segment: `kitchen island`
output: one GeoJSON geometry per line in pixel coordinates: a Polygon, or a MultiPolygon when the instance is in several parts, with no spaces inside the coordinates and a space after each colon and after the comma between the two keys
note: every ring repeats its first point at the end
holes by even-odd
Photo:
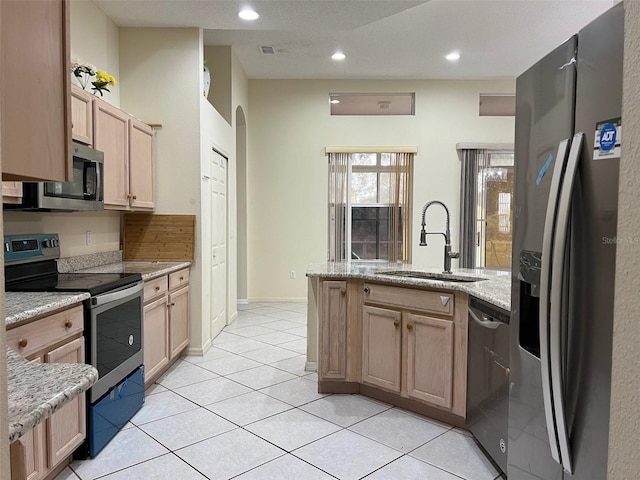
{"type": "Polygon", "coordinates": [[[468,331],[467,316],[469,295],[474,296],[509,311],[511,282],[509,272],[469,269],[459,269],[450,274],[442,274],[440,269],[396,264],[365,264],[352,262],[334,263],[312,264],[308,269],[308,322],[307,369],[317,366],[320,393],[362,393],[459,426],[464,426],[466,411],[467,356],[468,331]]]}

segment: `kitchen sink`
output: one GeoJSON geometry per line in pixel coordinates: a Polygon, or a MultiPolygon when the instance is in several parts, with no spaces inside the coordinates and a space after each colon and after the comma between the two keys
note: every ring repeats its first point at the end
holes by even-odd
{"type": "Polygon", "coordinates": [[[398,271],[389,271],[379,272],[379,274],[400,277],[416,278],[450,282],[475,282],[487,279],[481,277],[463,276],[450,274],[415,271],[406,271],[400,270],[398,271]]]}

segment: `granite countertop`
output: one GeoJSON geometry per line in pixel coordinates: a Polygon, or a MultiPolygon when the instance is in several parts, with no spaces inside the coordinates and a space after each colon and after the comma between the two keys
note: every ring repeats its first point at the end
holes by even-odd
{"type": "Polygon", "coordinates": [[[80,303],[90,297],[89,293],[84,293],[80,292],[74,293],[42,292],[6,292],[5,297],[6,317],[5,322],[7,329],[12,328],[29,319],[59,310],[80,303]]]}
{"type": "Polygon", "coordinates": [[[69,363],[34,364],[27,361],[16,352],[6,346],[8,382],[8,409],[9,439],[10,443],[16,440],[40,423],[68,402],[91,387],[98,380],[98,371],[90,365],[69,363]]]}
{"type": "Polygon", "coordinates": [[[409,264],[367,264],[352,262],[328,262],[308,265],[306,277],[343,278],[360,278],[365,280],[399,284],[404,285],[460,291],[486,301],[507,311],[511,311],[511,277],[510,272],[480,269],[454,269],[451,277],[471,277],[482,278],[482,280],[474,282],[456,282],[434,279],[425,279],[391,275],[385,275],[384,272],[395,271],[426,272],[446,277],[441,268],[426,268],[409,264]]]}
{"type": "Polygon", "coordinates": [[[145,281],[165,275],[184,268],[188,268],[191,264],[191,261],[175,262],[134,261],[122,261],[103,265],[86,268],[77,271],[89,273],[141,273],[142,277],[145,281]]]}

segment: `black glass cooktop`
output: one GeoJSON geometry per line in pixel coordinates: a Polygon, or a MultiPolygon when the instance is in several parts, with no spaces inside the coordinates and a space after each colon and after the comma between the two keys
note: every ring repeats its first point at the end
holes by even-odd
{"type": "Polygon", "coordinates": [[[6,291],[43,292],[71,292],[75,291],[84,292],[88,292],[92,295],[96,295],[135,283],[142,280],[141,273],[56,273],[39,277],[13,281],[6,284],[6,291]]]}

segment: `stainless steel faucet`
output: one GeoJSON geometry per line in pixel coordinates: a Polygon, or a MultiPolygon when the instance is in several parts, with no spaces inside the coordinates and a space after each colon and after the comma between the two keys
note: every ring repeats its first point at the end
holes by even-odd
{"type": "Polygon", "coordinates": [[[444,273],[451,274],[451,258],[459,258],[459,253],[451,251],[450,217],[450,212],[446,205],[442,201],[434,200],[426,203],[422,210],[422,215],[420,239],[420,246],[427,246],[426,239],[427,235],[443,235],[445,243],[444,248],[444,273]],[[446,215],[446,228],[445,233],[439,232],[426,232],[426,211],[433,204],[441,205],[445,209],[446,215]]]}

